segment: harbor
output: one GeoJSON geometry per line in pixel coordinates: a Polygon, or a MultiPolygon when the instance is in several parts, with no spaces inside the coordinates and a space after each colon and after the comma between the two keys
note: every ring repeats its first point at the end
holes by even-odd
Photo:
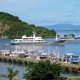
{"type": "MultiPolygon", "coordinates": [[[[12,66],[15,66],[17,70],[19,70],[20,71],[20,74],[19,74],[19,79],[22,79],[22,75],[23,75],[23,73],[25,72],[25,66],[28,64],[28,62],[34,61],[34,62],[41,61],[39,60],[39,57],[35,58],[36,55],[35,56],[32,55],[32,56],[30,54],[31,58],[30,58],[26,55],[25,57],[23,54],[25,54],[24,51],[26,52],[27,55],[27,51],[31,53],[33,52],[33,54],[37,54],[37,53],[40,53],[38,54],[39,56],[41,54],[44,53],[44,54],[48,54],[48,55],[45,55],[40,57],[44,57],[43,59],[41,58],[43,60],[43,59],[46,59],[46,58],[52,61],[52,62],[55,62],[56,61],[56,62],[59,62],[62,63],[62,65],[66,66],[67,67],[70,68],[71,71],[72,71],[74,70],[77,71],[79,69],[80,64],[72,64],[72,63],[70,63],[69,61],[68,62],[66,61],[65,62],[62,60],[59,59],[59,56],[61,59],[64,57],[65,54],[73,53],[74,54],[74,56],[80,56],[80,40],[79,39],[78,40],[66,41],[64,42],[64,45],[34,45],[33,43],[31,46],[30,44],[26,44],[26,45],[11,45],[10,42],[12,39],[0,39],[0,45],[2,45],[0,46],[0,51],[2,50],[3,52],[8,51],[8,54],[7,55],[2,54],[2,56],[0,55],[0,67],[2,69],[4,68],[5,72],[8,72],[6,71],[5,65],[6,67],[12,67],[12,66]],[[50,54],[52,54],[56,56],[50,57],[50,54]],[[17,55],[21,53],[22,55],[17,55]],[[12,53],[12,54],[9,54],[9,53],[12,53]],[[13,55],[13,52],[15,55],[13,55]],[[18,54],[15,54],[15,53],[18,53],[18,54]],[[55,58],[53,59],[53,58],[55,58]],[[36,59],[38,59],[36,60],[36,59]],[[21,65],[23,65],[21,66],[21,65]],[[44,56],[45,56],[45,57],[44,56]],[[31,59],[32,58],[32,59],[31,59]],[[66,62],[67,62],[67,63],[66,62]]],[[[48,38],[44,40],[47,40],[49,42],[55,41],[55,38],[48,38]]],[[[70,74],[65,74],[66,76],[70,76],[71,77],[71,76],[78,76],[79,74],[78,75],[70,73],[70,74]]],[[[1,70],[0,74],[2,74],[3,73],[4,74],[3,72],[4,72],[3,70],[1,70]]],[[[6,80],[6,79],[2,79],[2,80],[6,80]]],[[[1,54],[1,52],[0,53],[1,54]]]]}
{"type": "Polygon", "coordinates": [[[0,61],[8,62],[12,63],[16,63],[26,65],[27,67],[28,63],[33,62],[35,63],[41,61],[50,60],[52,64],[54,62],[61,63],[61,65],[67,68],[71,71],[76,71],[76,72],[80,71],[80,57],[78,56],[74,56],[74,54],[70,53],[64,55],[64,57],[60,57],[58,53],[58,55],[53,53],[51,54],[46,53],[39,51],[30,51],[26,50],[22,51],[16,51],[4,50],[0,50],[0,61]]]}

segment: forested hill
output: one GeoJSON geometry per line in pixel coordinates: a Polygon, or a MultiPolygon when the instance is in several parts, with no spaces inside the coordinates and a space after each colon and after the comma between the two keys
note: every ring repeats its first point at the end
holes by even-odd
{"type": "Polygon", "coordinates": [[[20,20],[19,17],[15,16],[12,15],[7,13],[1,12],[0,13],[0,37],[8,36],[10,38],[15,38],[17,35],[17,37],[21,37],[22,35],[26,34],[26,36],[32,36],[33,30],[33,28],[36,33],[37,33],[36,36],[49,37],[54,37],[56,33],[54,30],[50,30],[45,28],[41,26],[36,26],[33,24],[29,24],[20,20]]]}

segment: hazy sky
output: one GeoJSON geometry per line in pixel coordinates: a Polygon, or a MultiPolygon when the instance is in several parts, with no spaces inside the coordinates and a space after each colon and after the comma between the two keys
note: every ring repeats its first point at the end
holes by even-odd
{"type": "Polygon", "coordinates": [[[7,12],[15,16],[17,16],[23,21],[27,22],[31,24],[40,25],[52,25],[62,23],[76,24],[80,24],[80,0],[0,0],[0,12],[7,12]]]}

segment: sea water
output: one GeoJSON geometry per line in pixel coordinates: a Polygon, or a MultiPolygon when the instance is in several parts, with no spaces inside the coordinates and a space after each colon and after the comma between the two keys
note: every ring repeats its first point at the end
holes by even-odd
{"type": "MultiPolygon", "coordinates": [[[[42,51],[46,53],[50,53],[55,54],[53,53],[58,54],[60,55],[58,56],[63,56],[67,53],[72,53],[76,56],[80,56],[80,40],[78,39],[79,40],[65,41],[63,46],[58,45],[60,46],[56,45],[42,45],[44,46],[38,45],[11,45],[10,43],[11,39],[0,39],[0,50],[5,50],[3,49],[11,50],[15,51],[13,50],[25,50],[38,51],[42,51]]],[[[19,70],[19,75],[17,76],[19,76],[18,80],[22,80],[23,79],[23,75],[26,71],[25,72],[26,68],[26,67],[22,65],[21,67],[21,65],[8,63],[0,62],[0,74],[6,74],[7,72],[7,67],[11,67],[15,66],[15,70],[19,70]]],[[[44,40],[50,41],[54,41],[56,39],[52,38],[49,38],[44,40]]],[[[60,33],[58,30],[58,34],[62,35],[64,31],[64,34],[65,34],[64,30],[63,32],[61,31],[60,33]]],[[[77,32],[78,31],[74,32],[73,33],[79,36],[79,31],[77,32]]],[[[73,76],[75,75],[69,74],[65,74],[65,76],[73,76]]],[[[8,79],[0,77],[0,80],[8,80],[8,79]]],[[[72,32],[67,32],[66,31],[66,35],[68,33],[68,34],[72,32]]]]}

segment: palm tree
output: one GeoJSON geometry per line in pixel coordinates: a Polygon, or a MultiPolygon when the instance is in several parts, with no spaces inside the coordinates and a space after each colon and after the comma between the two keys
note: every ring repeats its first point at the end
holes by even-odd
{"type": "Polygon", "coordinates": [[[9,79],[10,80],[14,79],[15,77],[16,79],[19,72],[18,70],[14,71],[14,67],[10,68],[10,67],[7,68],[8,72],[9,73],[5,74],[1,75],[1,76],[9,79]]]}

